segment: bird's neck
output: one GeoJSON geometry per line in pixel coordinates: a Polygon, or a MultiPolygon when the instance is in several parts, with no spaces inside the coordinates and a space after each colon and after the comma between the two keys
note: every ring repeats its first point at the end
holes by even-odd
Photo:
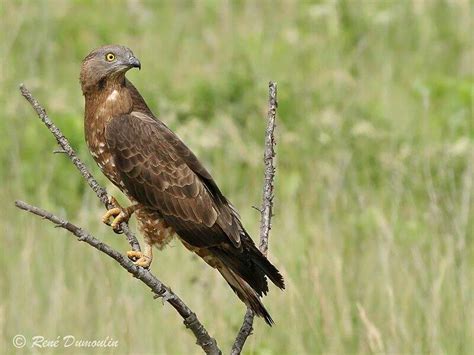
{"type": "Polygon", "coordinates": [[[101,121],[105,124],[111,119],[131,112],[133,107],[133,101],[129,89],[126,87],[124,79],[123,81],[111,81],[103,83],[99,83],[95,89],[85,93],[85,120],[101,121]]]}
{"type": "Polygon", "coordinates": [[[85,116],[84,125],[86,141],[92,153],[97,152],[97,156],[104,153],[103,147],[95,146],[100,142],[105,142],[105,130],[109,121],[117,117],[130,113],[133,109],[133,101],[129,89],[120,82],[107,82],[102,88],[97,87],[94,91],[85,93],[85,116]]]}

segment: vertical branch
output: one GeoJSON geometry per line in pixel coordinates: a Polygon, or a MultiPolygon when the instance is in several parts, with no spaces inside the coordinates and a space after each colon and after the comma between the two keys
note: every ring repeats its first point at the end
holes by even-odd
{"type": "MultiPolygon", "coordinates": [[[[275,154],[275,140],[274,135],[276,115],[277,105],[277,85],[273,82],[269,82],[269,106],[267,116],[267,126],[265,136],[264,165],[265,166],[264,175],[264,182],[262,199],[260,227],[260,241],[259,248],[264,255],[267,255],[269,234],[271,227],[271,219],[273,215],[273,197],[275,170],[274,162],[275,154]]],[[[253,329],[254,314],[252,310],[247,309],[242,326],[239,331],[232,347],[231,354],[236,355],[240,354],[247,339],[253,329]]]]}
{"type": "Polygon", "coordinates": [[[275,154],[275,140],[274,135],[277,105],[277,88],[276,83],[270,82],[269,85],[269,107],[267,115],[268,121],[265,136],[264,164],[265,166],[261,213],[260,230],[260,243],[259,248],[266,257],[268,249],[268,240],[271,227],[271,219],[273,215],[273,197],[275,170],[274,162],[275,154]]]}

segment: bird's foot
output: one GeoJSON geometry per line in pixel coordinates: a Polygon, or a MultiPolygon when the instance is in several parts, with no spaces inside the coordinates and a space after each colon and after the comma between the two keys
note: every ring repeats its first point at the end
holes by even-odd
{"type": "Polygon", "coordinates": [[[146,255],[146,254],[139,251],[130,250],[132,251],[127,251],[127,257],[134,262],[135,265],[140,266],[147,269],[150,267],[152,260],[152,256],[150,255],[146,255]]]}
{"type": "Polygon", "coordinates": [[[109,197],[110,202],[114,207],[110,209],[104,214],[102,218],[102,222],[112,227],[115,233],[119,234],[124,232],[121,229],[120,224],[123,222],[128,222],[131,216],[138,207],[138,205],[133,205],[126,208],[121,207],[120,205],[114,197],[109,197]],[[113,217],[112,223],[110,221],[111,217],[113,217]]]}
{"type": "Polygon", "coordinates": [[[145,239],[144,252],[132,250],[127,252],[127,257],[134,262],[135,265],[140,266],[147,269],[150,267],[153,257],[152,248],[152,244],[151,244],[146,240],[145,239]]]}

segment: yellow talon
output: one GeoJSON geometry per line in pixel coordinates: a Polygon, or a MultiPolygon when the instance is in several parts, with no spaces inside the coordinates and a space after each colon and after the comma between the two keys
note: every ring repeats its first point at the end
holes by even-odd
{"type": "Polygon", "coordinates": [[[117,215],[118,216],[120,214],[121,210],[120,208],[116,207],[109,210],[103,215],[102,220],[103,223],[109,225],[111,225],[109,219],[111,218],[109,217],[114,217],[114,221],[117,215]]]}
{"type": "Polygon", "coordinates": [[[135,265],[140,266],[144,268],[149,268],[152,262],[153,257],[152,252],[152,246],[149,244],[145,244],[145,250],[144,252],[131,250],[132,251],[127,251],[127,257],[134,262],[135,265]]]}
{"type": "Polygon", "coordinates": [[[114,219],[112,222],[111,226],[114,231],[119,230],[120,228],[120,223],[124,222],[128,222],[130,215],[129,215],[122,210],[114,219]]]}
{"type": "Polygon", "coordinates": [[[130,260],[135,261],[141,257],[143,256],[142,252],[133,250],[129,250],[131,251],[127,251],[127,256],[130,260]]]}
{"type": "Polygon", "coordinates": [[[120,226],[121,222],[127,222],[135,210],[139,208],[138,204],[125,208],[121,207],[114,197],[110,197],[110,203],[116,207],[112,208],[105,213],[102,218],[102,222],[106,224],[111,226],[115,233],[122,233],[120,226]],[[112,223],[110,223],[110,218],[113,217],[112,223]]]}

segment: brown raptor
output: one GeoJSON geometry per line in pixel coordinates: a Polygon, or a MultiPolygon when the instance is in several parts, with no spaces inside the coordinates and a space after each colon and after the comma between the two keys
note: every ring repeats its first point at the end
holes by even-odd
{"type": "Polygon", "coordinates": [[[141,68],[141,64],[129,48],[117,45],[107,45],[92,51],[83,61],[80,76],[81,87],[85,98],[85,139],[92,155],[106,177],[125,193],[132,203],[131,207],[123,208],[114,200],[115,207],[104,215],[103,220],[106,224],[112,219],[112,226],[118,233],[120,221],[127,221],[134,212],[140,229],[144,236],[145,246],[143,253],[131,251],[126,254],[139,266],[149,267],[152,260],[152,247],[163,248],[176,234],[185,247],[199,255],[206,263],[218,270],[241,300],[270,325],[274,322],[259,298],[268,292],[267,277],[279,288],[284,289],[284,280],[279,272],[258,249],[242,225],[237,211],[222,193],[209,173],[185,144],[162,122],[155,117],[136,88],[124,75],[130,68],[141,68]]]}

